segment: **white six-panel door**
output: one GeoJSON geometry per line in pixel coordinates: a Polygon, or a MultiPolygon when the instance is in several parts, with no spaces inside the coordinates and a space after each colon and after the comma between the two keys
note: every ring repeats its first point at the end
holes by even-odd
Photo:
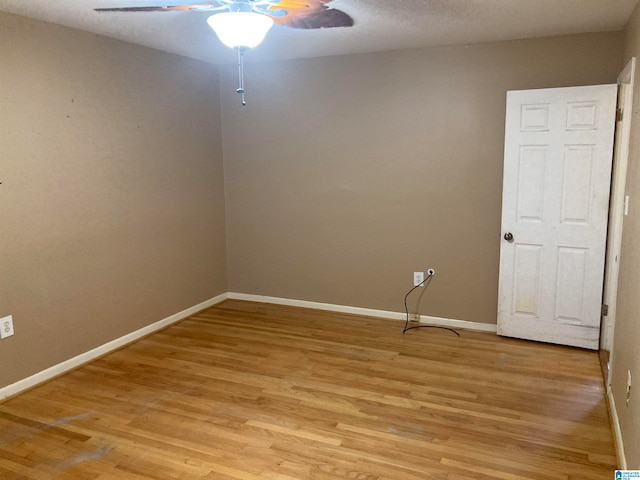
{"type": "Polygon", "coordinates": [[[507,336],[594,349],[598,348],[609,198],[617,91],[617,85],[594,86],[520,91],[510,91],[507,96],[501,242],[498,317],[498,334],[507,336]]]}

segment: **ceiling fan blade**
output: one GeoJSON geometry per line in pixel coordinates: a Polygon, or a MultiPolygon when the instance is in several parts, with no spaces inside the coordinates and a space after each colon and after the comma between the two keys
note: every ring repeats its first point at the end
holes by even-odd
{"type": "Polygon", "coordinates": [[[340,10],[334,9],[329,9],[320,11],[316,13],[297,17],[282,17],[280,23],[277,18],[273,21],[291,28],[302,29],[316,29],[342,27],[350,27],[354,25],[354,21],[352,17],[340,10]]]}
{"type": "Polygon", "coordinates": [[[354,21],[352,17],[343,11],[326,6],[333,0],[282,0],[269,6],[268,15],[270,10],[278,10],[283,9],[287,11],[287,15],[280,17],[275,17],[274,22],[278,24],[293,28],[304,29],[313,29],[343,27],[350,27],[354,25],[354,21]]]}
{"type": "Polygon", "coordinates": [[[96,8],[95,11],[102,12],[141,12],[164,11],[214,11],[226,9],[226,6],[222,6],[219,4],[193,4],[191,5],[161,6],[149,6],[131,7],[109,8],[96,8]]]}
{"type": "Polygon", "coordinates": [[[287,11],[282,9],[276,10],[272,10],[267,7],[269,6],[254,6],[252,11],[270,16],[274,18],[281,17],[287,15],[287,11]]]}

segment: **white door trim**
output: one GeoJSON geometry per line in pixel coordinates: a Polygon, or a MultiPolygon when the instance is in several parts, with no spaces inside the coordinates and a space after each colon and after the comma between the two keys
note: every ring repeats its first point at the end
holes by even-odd
{"type": "Polygon", "coordinates": [[[619,135],[616,135],[614,148],[615,154],[611,191],[609,225],[607,239],[607,251],[605,263],[605,282],[603,292],[603,303],[608,305],[608,314],[602,317],[600,348],[611,352],[613,348],[613,336],[615,324],[619,267],[619,259],[621,250],[624,213],[624,203],[632,116],[636,58],[633,57],[618,76],[617,83],[625,87],[619,91],[619,103],[623,111],[622,121],[618,122],[619,135]]]}

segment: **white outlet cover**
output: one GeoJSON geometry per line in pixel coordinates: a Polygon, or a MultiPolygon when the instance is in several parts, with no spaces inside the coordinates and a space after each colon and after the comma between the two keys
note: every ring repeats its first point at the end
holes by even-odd
{"type": "Polygon", "coordinates": [[[11,315],[1,318],[0,321],[0,340],[14,335],[13,320],[11,315]]]}

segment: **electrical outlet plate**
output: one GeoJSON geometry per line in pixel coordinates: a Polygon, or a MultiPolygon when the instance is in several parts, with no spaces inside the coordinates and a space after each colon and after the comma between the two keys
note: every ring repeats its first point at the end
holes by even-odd
{"type": "Polygon", "coordinates": [[[413,283],[414,287],[420,285],[424,280],[424,272],[414,272],[413,277],[413,283]]]}
{"type": "Polygon", "coordinates": [[[412,321],[416,321],[416,322],[420,321],[420,314],[414,313],[416,314],[409,314],[409,320],[412,321]]]}
{"type": "Polygon", "coordinates": [[[14,335],[13,320],[11,315],[9,315],[0,319],[0,338],[3,339],[14,335]]]}

